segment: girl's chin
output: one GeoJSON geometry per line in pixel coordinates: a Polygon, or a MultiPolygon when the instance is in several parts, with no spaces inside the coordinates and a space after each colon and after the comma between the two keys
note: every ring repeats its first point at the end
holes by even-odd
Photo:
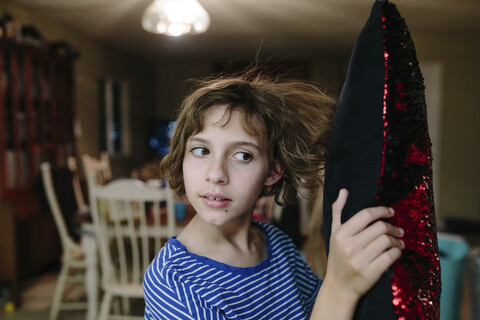
{"type": "Polygon", "coordinates": [[[222,210],[222,212],[214,212],[216,213],[208,212],[203,212],[197,213],[200,218],[205,222],[209,224],[217,225],[221,225],[226,223],[230,221],[232,217],[228,215],[228,209],[226,213],[225,211],[226,210],[222,210]]]}
{"type": "Polygon", "coordinates": [[[220,210],[214,210],[207,212],[197,212],[198,217],[204,222],[210,225],[222,226],[233,223],[237,223],[244,220],[249,218],[248,214],[242,215],[236,215],[228,209],[224,209],[220,210]]]}

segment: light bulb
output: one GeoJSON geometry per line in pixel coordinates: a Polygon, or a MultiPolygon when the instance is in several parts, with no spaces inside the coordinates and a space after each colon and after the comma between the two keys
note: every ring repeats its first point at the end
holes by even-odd
{"type": "Polygon", "coordinates": [[[171,36],[177,36],[189,33],[196,34],[204,32],[209,28],[210,22],[210,17],[203,7],[195,0],[155,0],[146,9],[142,17],[142,27],[148,32],[164,34],[171,36]]]}

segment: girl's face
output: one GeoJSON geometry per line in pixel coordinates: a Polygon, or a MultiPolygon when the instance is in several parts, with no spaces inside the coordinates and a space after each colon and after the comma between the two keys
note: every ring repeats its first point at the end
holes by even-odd
{"type": "Polygon", "coordinates": [[[256,202],[264,186],[272,185],[279,180],[281,176],[270,168],[265,135],[253,136],[246,133],[241,124],[241,115],[239,111],[233,111],[228,122],[224,117],[226,106],[218,106],[210,110],[204,120],[203,131],[190,137],[187,142],[183,164],[183,171],[186,194],[189,201],[203,221],[214,225],[221,226],[250,219],[256,202]]]}

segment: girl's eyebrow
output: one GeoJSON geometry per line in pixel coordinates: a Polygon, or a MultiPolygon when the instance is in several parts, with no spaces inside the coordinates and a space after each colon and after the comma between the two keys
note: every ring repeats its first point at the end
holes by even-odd
{"type": "Polygon", "coordinates": [[[187,139],[187,142],[194,142],[207,143],[208,141],[208,140],[200,138],[195,136],[192,136],[187,139]]]}
{"type": "Polygon", "coordinates": [[[247,146],[252,147],[258,150],[259,151],[263,150],[255,143],[247,141],[238,141],[234,143],[233,142],[232,146],[235,147],[247,146]]]}
{"type": "MultiPolygon", "coordinates": [[[[245,141],[239,140],[241,141],[234,141],[230,146],[236,148],[234,147],[248,146],[252,147],[258,150],[259,151],[263,150],[262,149],[257,143],[249,141],[245,141]]],[[[199,137],[193,136],[189,138],[188,138],[187,142],[194,143],[194,142],[204,144],[210,144],[209,140],[199,137]]]]}
{"type": "Polygon", "coordinates": [[[206,139],[200,138],[201,137],[192,136],[187,139],[187,143],[199,143],[203,145],[208,145],[209,143],[210,142],[206,139]]]}

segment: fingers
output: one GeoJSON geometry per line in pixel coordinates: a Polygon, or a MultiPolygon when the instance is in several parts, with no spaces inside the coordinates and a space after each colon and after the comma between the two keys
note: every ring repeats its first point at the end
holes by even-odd
{"type": "Polygon", "coordinates": [[[380,257],[386,252],[394,248],[396,248],[401,251],[405,246],[403,241],[393,236],[389,235],[385,233],[380,235],[372,241],[368,243],[368,244],[364,249],[364,258],[366,263],[369,264],[377,259],[385,259],[380,257]]]}
{"type": "Polygon", "coordinates": [[[365,229],[374,222],[381,219],[391,218],[394,214],[393,210],[386,207],[370,207],[360,211],[347,221],[343,227],[343,231],[351,235],[355,235],[365,229]]]}
{"type": "Polygon", "coordinates": [[[360,246],[366,247],[369,244],[375,241],[379,237],[383,235],[387,237],[399,238],[403,237],[404,233],[403,229],[397,227],[391,224],[381,220],[377,220],[370,225],[365,228],[366,232],[359,232],[356,239],[360,246]]]}
{"type": "Polygon", "coordinates": [[[347,241],[358,250],[365,250],[365,256],[367,261],[372,261],[385,251],[391,248],[395,248],[403,249],[404,245],[403,241],[396,239],[403,237],[404,233],[403,229],[394,226],[380,219],[391,218],[394,214],[393,209],[385,207],[372,207],[362,210],[355,215],[342,225],[341,220],[342,212],[348,197],[348,191],[345,189],[341,189],[337,198],[332,207],[332,235],[336,232],[335,238],[342,242],[347,241]],[[352,239],[350,241],[345,239],[352,239]]]}
{"type": "Polygon", "coordinates": [[[333,203],[332,208],[332,223],[331,232],[333,233],[340,227],[341,223],[341,217],[342,211],[345,205],[346,201],[348,197],[348,191],[345,189],[341,189],[337,198],[335,202],[333,203]]]}
{"type": "Polygon", "coordinates": [[[362,295],[370,289],[387,269],[399,258],[405,245],[399,238],[403,237],[404,231],[383,220],[390,218],[394,215],[393,210],[386,207],[371,207],[360,211],[343,224],[341,222],[341,217],[349,192],[345,189],[341,189],[335,202],[332,206],[332,231],[330,245],[330,253],[326,277],[333,279],[352,292],[362,295]]]}
{"type": "MultiPolygon", "coordinates": [[[[361,239],[365,243],[369,243],[379,235],[385,233],[397,237],[403,236],[403,230],[402,230],[384,222],[377,221],[379,220],[392,217],[394,213],[393,209],[385,207],[371,207],[360,211],[346,222],[342,227],[342,233],[346,236],[353,236],[361,232],[374,223],[375,228],[377,232],[368,234],[371,236],[365,239],[361,239]]],[[[342,224],[341,219],[342,212],[348,197],[348,191],[344,188],[339,191],[339,194],[332,206],[332,225],[331,230],[332,234],[338,230],[342,224]]]]}
{"type": "Polygon", "coordinates": [[[376,282],[380,277],[380,275],[384,273],[391,265],[401,257],[402,251],[399,247],[393,247],[388,250],[384,252],[369,264],[369,271],[374,275],[378,275],[376,282]]]}
{"type": "Polygon", "coordinates": [[[389,223],[377,219],[389,217],[393,216],[393,211],[385,207],[376,207],[363,210],[358,213],[359,219],[352,218],[341,227],[349,227],[351,245],[350,252],[355,252],[352,259],[353,264],[361,267],[363,271],[366,279],[370,279],[372,284],[376,282],[379,278],[394,262],[400,258],[401,253],[405,246],[404,242],[398,238],[403,237],[404,233],[403,229],[394,226],[389,223]],[[358,230],[359,226],[367,225],[364,229],[358,230]],[[350,223],[353,225],[346,225],[350,223]]]}

